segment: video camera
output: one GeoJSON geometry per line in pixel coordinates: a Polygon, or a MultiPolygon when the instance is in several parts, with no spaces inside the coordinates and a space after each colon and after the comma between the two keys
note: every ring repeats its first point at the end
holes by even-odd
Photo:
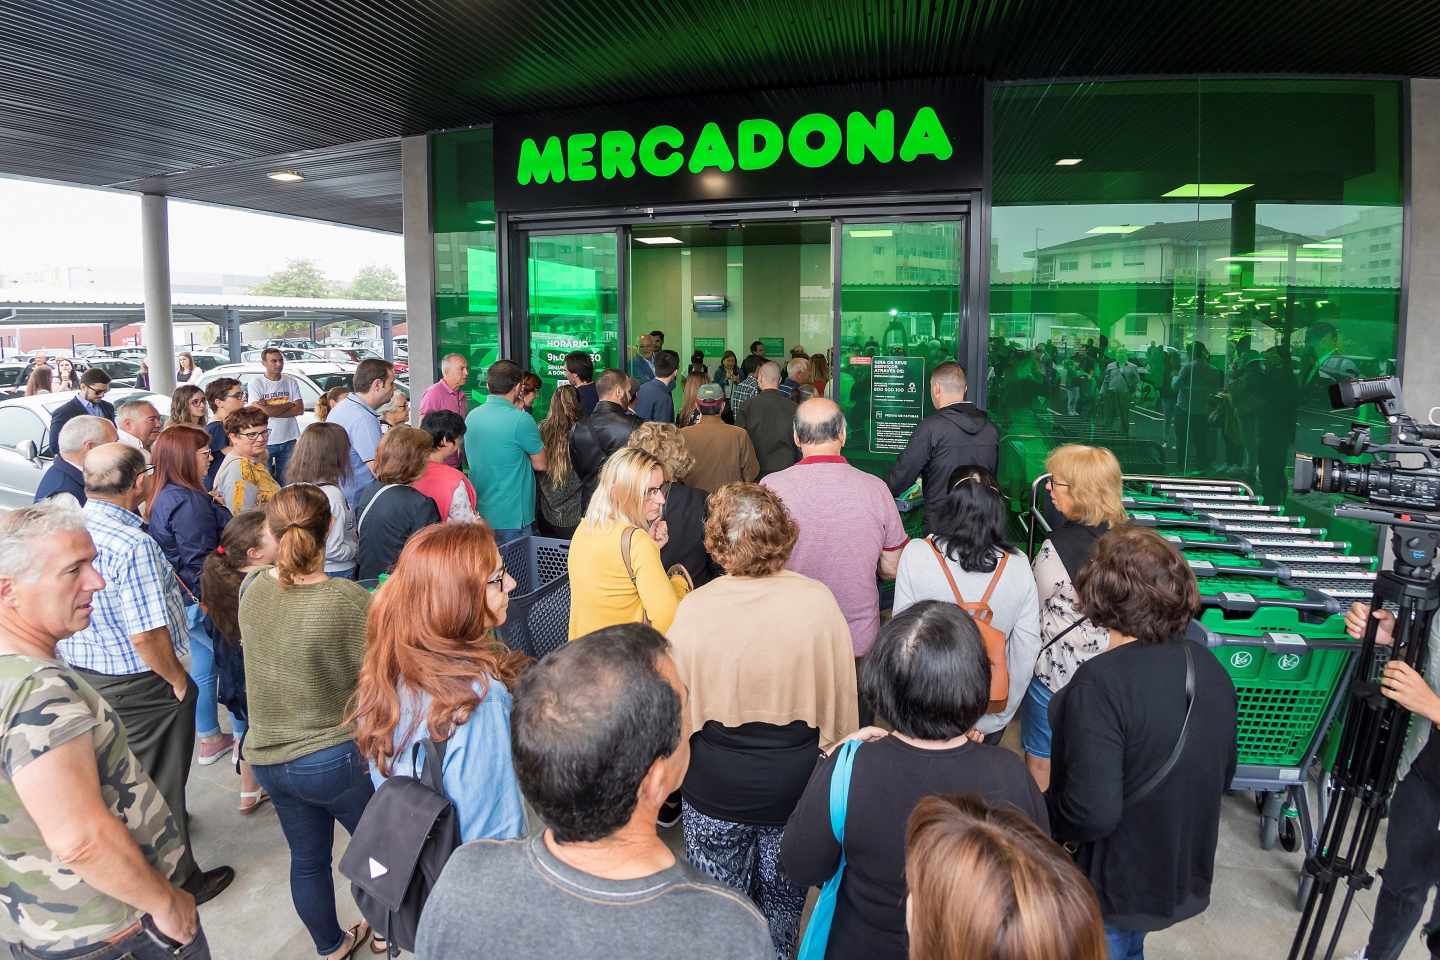
{"type": "Polygon", "coordinates": [[[1329,389],[1333,409],[1355,409],[1374,402],[1390,426],[1389,442],[1377,443],[1371,439],[1371,425],[1354,423],[1349,433],[1342,437],[1327,433],[1321,442],[1346,456],[1375,455],[1376,462],[1362,466],[1341,460],[1298,454],[1294,461],[1293,490],[1298,493],[1317,491],[1350,495],[1387,509],[1412,509],[1422,511],[1440,511],[1440,448],[1426,445],[1425,441],[1440,441],[1440,426],[1421,424],[1405,413],[1400,379],[1394,376],[1335,383],[1329,389]],[[1422,466],[1406,466],[1399,462],[1399,455],[1413,455],[1424,461],[1422,466]]]}

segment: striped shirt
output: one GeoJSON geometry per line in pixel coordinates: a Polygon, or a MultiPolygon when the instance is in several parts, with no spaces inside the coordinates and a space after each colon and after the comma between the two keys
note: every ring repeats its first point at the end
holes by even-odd
{"type": "Polygon", "coordinates": [[[759,393],[758,382],[752,375],[734,384],[730,396],[730,402],[732,413],[737,415],[744,406],[759,393]]]}
{"type": "Polygon", "coordinates": [[[130,640],[135,635],[163,626],[168,627],[177,658],[185,655],[188,649],[188,631],[185,610],[186,602],[178,576],[157,543],[144,530],[140,516],[107,501],[90,498],[83,508],[87,527],[98,551],[94,564],[106,586],[92,597],[93,610],[89,627],[60,642],[58,652],[68,665],[115,677],[150,671],[130,640]]]}

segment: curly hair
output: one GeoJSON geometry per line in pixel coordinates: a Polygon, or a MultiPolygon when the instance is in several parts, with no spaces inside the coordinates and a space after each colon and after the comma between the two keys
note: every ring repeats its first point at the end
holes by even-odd
{"type": "Polygon", "coordinates": [[[688,445],[676,424],[665,422],[646,422],[631,433],[626,445],[643,450],[659,460],[669,482],[683,482],[695,465],[695,459],[688,449],[688,445]]]}
{"type": "Polygon", "coordinates": [[[1092,558],[1079,574],[1076,585],[1083,613],[1093,622],[1146,644],[1162,643],[1182,633],[1200,606],[1195,575],[1178,550],[1152,529],[1126,524],[1105,534],[1096,545],[1092,558]]]}
{"type": "Polygon", "coordinates": [[[798,538],[798,527],[781,499],[770,489],[755,483],[732,482],[722,486],[708,498],[709,513],[704,526],[704,544],[707,553],[731,576],[752,577],[772,576],[780,571],[788,560],[798,538]]]}
{"type": "Polygon", "coordinates": [[[223,427],[228,437],[234,437],[247,430],[267,425],[269,419],[268,415],[257,406],[246,406],[229,414],[223,421],[223,427]]]}

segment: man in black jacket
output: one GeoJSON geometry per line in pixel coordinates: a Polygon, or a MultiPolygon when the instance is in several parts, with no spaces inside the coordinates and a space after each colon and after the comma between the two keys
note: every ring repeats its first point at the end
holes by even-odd
{"type": "Polygon", "coordinates": [[[955,468],[976,464],[996,473],[998,457],[998,431],[985,412],[965,400],[967,385],[965,372],[957,362],[945,362],[937,366],[931,374],[930,393],[934,412],[921,421],[886,480],[893,495],[898,497],[912,485],[917,477],[922,477],[927,529],[933,529],[948,493],[947,484],[955,468]]]}
{"type": "Polygon", "coordinates": [[[102,417],[114,423],[116,416],[114,406],[103,398],[110,388],[111,379],[105,371],[96,367],[91,367],[81,376],[81,388],[72,399],[58,408],[52,415],[45,452],[48,456],[58,456],[59,435],[67,422],[76,416],[89,415],[102,417]]]}
{"type": "Polygon", "coordinates": [[[767,361],[756,372],[759,393],[736,414],[736,425],[744,428],[750,436],[760,467],[760,477],[786,469],[800,460],[800,453],[794,442],[794,422],[798,405],[781,391],[781,370],[775,362],[767,361]]]}
{"type": "Polygon", "coordinates": [[[644,421],[626,410],[628,398],[628,376],[618,369],[606,369],[595,383],[600,398],[591,413],[575,425],[570,438],[571,461],[582,485],[582,509],[586,508],[597,486],[599,472],[610,455],[625,445],[630,435],[644,421]]]}

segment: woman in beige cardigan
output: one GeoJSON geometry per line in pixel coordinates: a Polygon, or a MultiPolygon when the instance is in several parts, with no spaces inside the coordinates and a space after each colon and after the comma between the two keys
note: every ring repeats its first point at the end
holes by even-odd
{"type": "Polygon", "coordinates": [[[814,769],[820,749],[852,733],[858,726],[855,668],[848,625],[830,590],[818,581],[784,569],[799,530],[776,494],[758,484],[730,483],[711,495],[704,539],[707,552],[727,573],[688,595],[680,603],[668,634],[679,671],[689,690],[688,708],[693,731],[690,764],[682,789],[686,853],[695,867],[751,896],[767,918],[777,959],[793,956],[807,892],[784,875],[779,856],[784,825],[814,769]],[[737,624],[729,632],[716,630],[716,624],[737,624]]]}

